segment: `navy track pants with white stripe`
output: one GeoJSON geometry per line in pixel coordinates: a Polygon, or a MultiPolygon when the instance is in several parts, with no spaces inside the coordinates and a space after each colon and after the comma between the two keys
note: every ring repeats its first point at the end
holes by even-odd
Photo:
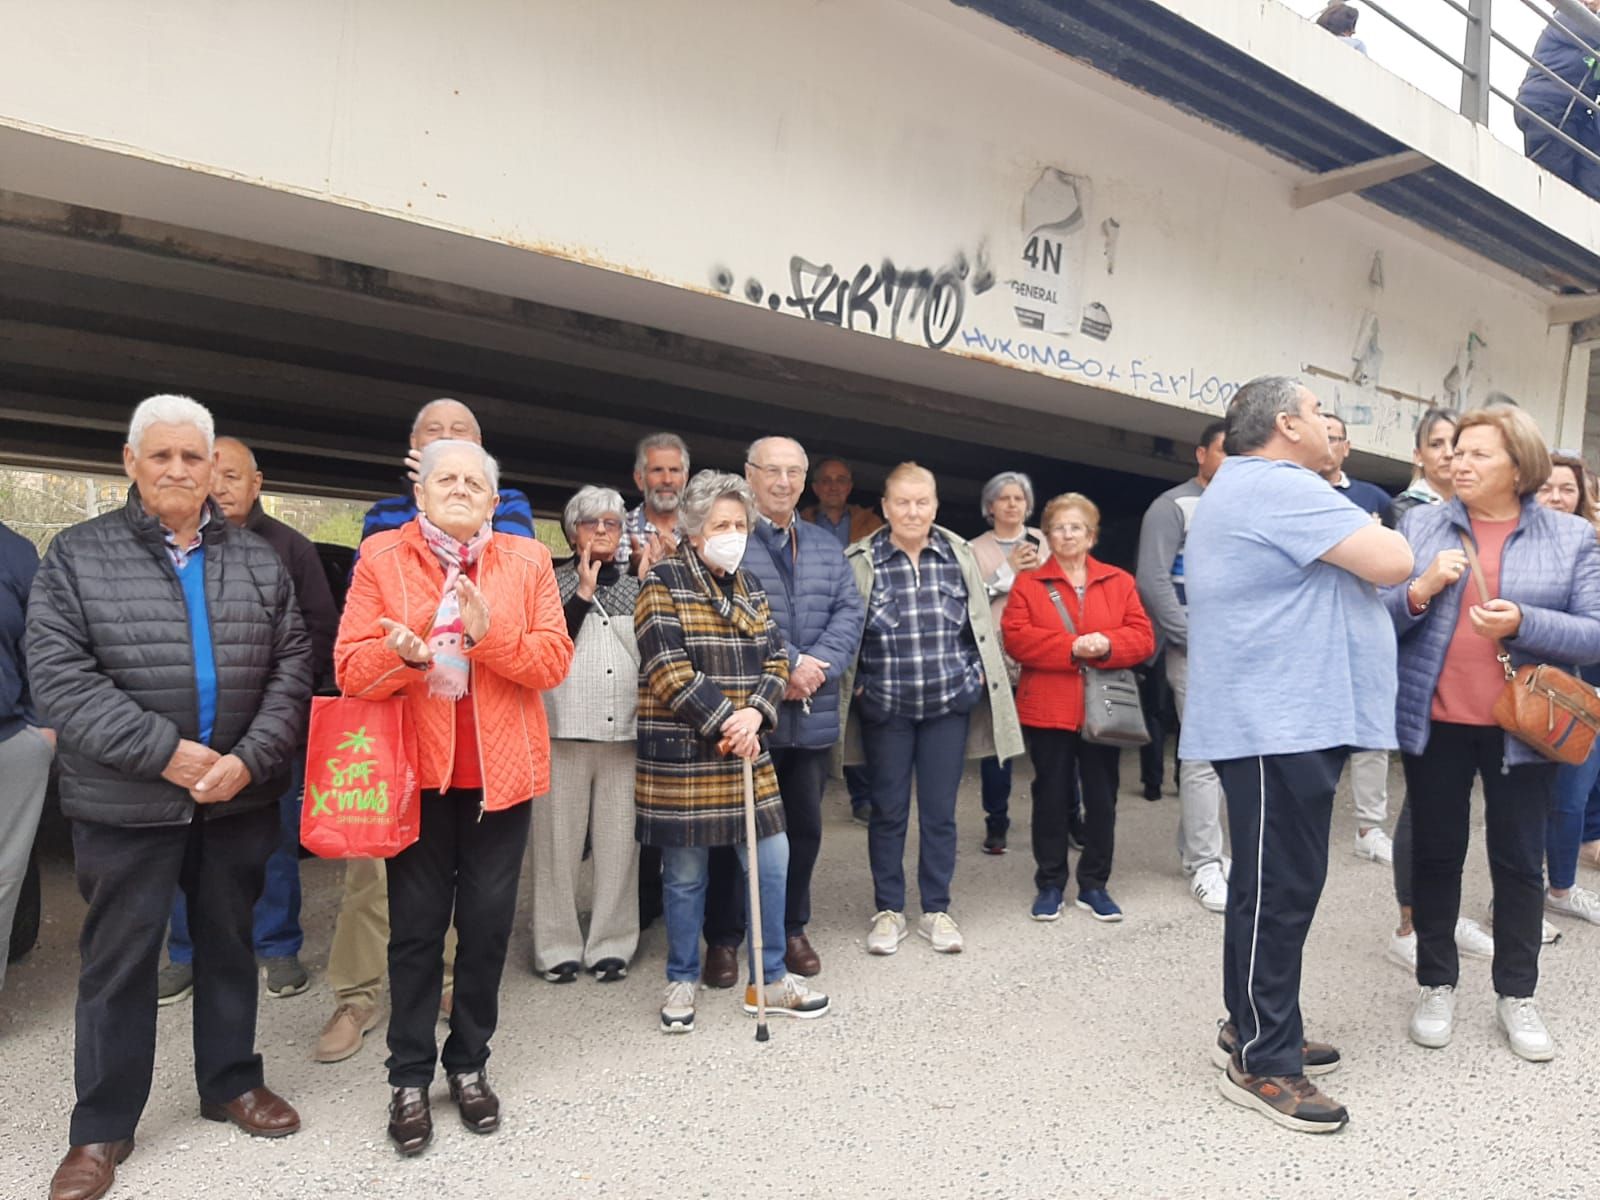
{"type": "Polygon", "coordinates": [[[1212,762],[1224,788],[1233,852],[1226,909],[1223,975],[1225,1005],[1239,1033],[1243,1069],[1251,1075],[1301,1075],[1304,1034],[1300,1005],[1302,953],[1326,878],[1331,815],[1335,790],[1350,751],[1341,747],[1295,754],[1273,755],[1212,762]]]}

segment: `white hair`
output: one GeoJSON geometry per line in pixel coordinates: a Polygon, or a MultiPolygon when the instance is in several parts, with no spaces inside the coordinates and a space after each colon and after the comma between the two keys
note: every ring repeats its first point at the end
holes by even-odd
{"type": "Polygon", "coordinates": [[[625,519],[627,507],[620,494],[613,489],[586,484],[571,498],[565,507],[562,520],[563,530],[570,543],[575,540],[577,523],[586,520],[593,520],[612,513],[625,519]]]}
{"type": "Polygon", "coordinates": [[[222,442],[226,441],[240,448],[245,453],[252,473],[260,470],[256,457],[250,447],[240,439],[227,435],[223,435],[214,439],[213,450],[219,449],[222,442]]]}
{"type": "Polygon", "coordinates": [[[770,442],[788,442],[798,450],[805,464],[809,470],[809,459],[802,445],[795,439],[786,435],[768,435],[757,439],[750,444],[747,450],[745,458],[746,463],[754,466],[757,453],[761,447],[770,442]]]}
{"type": "Polygon", "coordinates": [[[213,452],[215,439],[214,420],[209,410],[188,396],[173,394],[160,394],[151,396],[140,402],[133,412],[128,429],[127,442],[137,456],[143,436],[152,425],[161,424],[194,426],[203,435],[208,456],[213,452]]]}
{"type": "Polygon", "coordinates": [[[421,450],[418,477],[419,483],[425,483],[444,455],[457,451],[469,451],[479,456],[491,492],[499,493],[499,467],[497,461],[478,443],[455,439],[440,439],[429,444],[421,450]]]}

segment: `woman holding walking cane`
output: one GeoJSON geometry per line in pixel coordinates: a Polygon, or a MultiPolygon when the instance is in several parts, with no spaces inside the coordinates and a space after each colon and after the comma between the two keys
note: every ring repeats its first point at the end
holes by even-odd
{"type": "Polygon", "coordinates": [[[823,1016],[829,1000],[786,971],[784,925],[788,848],[779,786],[760,734],[773,728],[788,678],[788,654],[770,614],[767,597],[753,577],[738,568],[755,514],[754,498],[743,478],[702,470],[686,486],[679,507],[680,547],[646,574],[633,613],[641,660],[635,800],[638,841],[661,849],[668,950],[666,997],[659,1018],[664,1033],[693,1031],[710,847],[732,845],[757,880],[761,940],[752,939],[750,987],[746,990],[745,1011],[806,1018],[823,1016]],[[751,861],[745,815],[745,765],[750,771],[755,853],[751,861]],[[759,997],[754,964],[760,961],[765,995],[759,997]]]}

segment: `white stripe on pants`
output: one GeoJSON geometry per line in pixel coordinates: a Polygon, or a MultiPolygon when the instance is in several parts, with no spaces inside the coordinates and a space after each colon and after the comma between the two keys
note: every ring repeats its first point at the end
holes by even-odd
{"type": "Polygon", "coordinates": [[[637,884],[639,849],[635,836],[634,798],[636,749],[635,741],[603,742],[551,739],[551,794],[534,800],[530,841],[534,967],[541,973],[568,961],[588,967],[609,958],[632,961],[639,937],[637,884]],[[593,874],[593,901],[587,941],[580,930],[578,903],[579,874],[586,831],[590,839],[593,874]]]}

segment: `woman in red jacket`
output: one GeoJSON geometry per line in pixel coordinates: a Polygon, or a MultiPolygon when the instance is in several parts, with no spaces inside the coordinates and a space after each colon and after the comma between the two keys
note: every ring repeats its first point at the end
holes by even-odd
{"type": "Polygon", "coordinates": [[[1068,874],[1068,817],[1074,771],[1079,777],[1085,814],[1084,847],[1079,860],[1077,905],[1101,921],[1120,921],[1123,913],[1106,891],[1112,865],[1119,748],[1088,743],[1079,733],[1084,719],[1084,686],[1079,663],[1101,668],[1129,668],[1149,658],[1154,649],[1153,633],[1130,574],[1089,556],[1098,534],[1099,510],[1086,496],[1070,492],[1048,502],[1041,521],[1051,556],[1041,567],[1017,577],[1001,623],[1005,650],[1022,668],[1015,700],[1035,767],[1032,832],[1038,893],[1031,912],[1035,920],[1052,921],[1060,917],[1068,874]],[[1077,633],[1069,632],[1060,607],[1064,606],[1077,633]]]}
{"type": "Polygon", "coordinates": [[[498,501],[498,467],[477,443],[441,439],[423,448],[415,492],[420,515],[398,529],[375,534],[362,544],[335,648],[336,679],[346,694],[377,698],[399,693],[416,734],[422,817],[418,841],[388,861],[390,1018],[388,1028],[391,1138],[402,1155],[421,1153],[433,1136],[428,1087],[441,1060],[463,1124],[478,1134],[498,1128],[501,1107],[485,1073],[530,821],[531,799],[549,792],[549,736],[540,694],[565,678],[573,653],[549,552],[538,541],[492,531],[490,519],[498,501]],[[453,917],[459,935],[449,1036],[440,1054],[434,1026],[441,999],[443,940],[453,917]]]}

